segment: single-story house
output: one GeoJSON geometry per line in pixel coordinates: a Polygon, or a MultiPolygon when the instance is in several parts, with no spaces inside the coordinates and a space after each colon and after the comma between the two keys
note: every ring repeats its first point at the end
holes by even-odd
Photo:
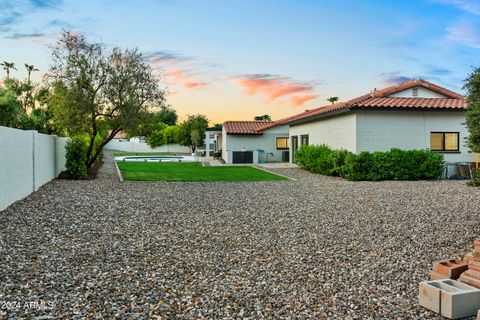
{"type": "Polygon", "coordinates": [[[228,164],[251,163],[278,162],[289,162],[289,132],[288,125],[278,125],[271,127],[272,121],[228,121],[223,124],[222,133],[216,136],[217,146],[221,146],[222,159],[228,164]]]}
{"type": "Polygon", "coordinates": [[[380,90],[376,90],[364,95],[345,102],[340,102],[314,109],[274,122],[261,128],[265,131],[278,127],[289,126],[290,161],[294,162],[294,151],[302,145],[317,145],[324,144],[335,149],[345,149],[355,153],[366,151],[385,151],[392,148],[409,149],[425,149],[443,153],[446,162],[475,162],[475,154],[469,152],[464,142],[468,134],[465,124],[465,114],[467,106],[465,98],[459,94],[429,82],[418,79],[414,79],[380,90]]]}

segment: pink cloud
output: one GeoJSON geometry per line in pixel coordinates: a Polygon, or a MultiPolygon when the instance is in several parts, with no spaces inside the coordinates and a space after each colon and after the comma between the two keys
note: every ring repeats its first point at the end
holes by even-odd
{"type": "Polygon", "coordinates": [[[301,106],[306,103],[306,102],[314,99],[318,97],[318,95],[316,94],[307,94],[305,95],[296,95],[291,97],[291,103],[293,107],[297,107],[301,106]]]}
{"type": "Polygon", "coordinates": [[[269,103],[281,97],[297,93],[305,92],[309,92],[315,88],[312,85],[298,82],[286,77],[280,77],[267,74],[254,74],[250,75],[242,76],[232,78],[233,81],[244,89],[247,95],[263,94],[269,103]]]}
{"type": "Polygon", "coordinates": [[[170,69],[166,74],[167,77],[171,79],[173,84],[177,85],[181,85],[186,88],[189,89],[197,89],[205,86],[209,84],[205,82],[201,82],[194,80],[192,76],[188,75],[185,73],[178,69],[170,69]]]}

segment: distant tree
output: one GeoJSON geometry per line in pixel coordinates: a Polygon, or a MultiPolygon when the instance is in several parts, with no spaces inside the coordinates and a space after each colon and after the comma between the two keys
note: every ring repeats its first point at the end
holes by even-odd
{"type": "Polygon", "coordinates": [[[25,63],[25,66],[28,74],[27,81],[29,83],[31,83],[31,76],[32,72],[39,71],[39,69],[35,68],[34,65],[30,65],[25,63]]]}
{"type": "Polygon", "coordinates": [[[166,124],[170,126],[175,126],[177,122],[178,118],[176,111],[172,108],[168,106],[162,106],[161,110],[155,113],[155,120],[158,122],[166,124]]]}
{"type": "Polygon", "coordinates": [[[3,66],[3,69],[6,70],[6,78],[9,79],[10,77],[10,70],[18,70],[15,68],[15,64],[12,62],[3,61],[0,65],[3,66]]]}
{"type": "Polygon", "coordinates": [[[135,50],[122,50],[116,47],[108,51],[103,43],[89,43],[83,35],[64,32],[57,43],[52,49],[52,57],[53,63],[47,77],[53,86],[53,92],[49,100],[56,123],[70,135],[88,135],[88,146],[86,154],[86,165],[89,170],[102,153],[103,147],[120,131],[134,130],[142,122],[153,107],[164,105],[164,92],[158,87],[158,79],[154,77],[152,68],[147,64],[142,54],[135,50]]]}
{"type": "Polygon", "coordinates": [[[326,100],[328,101],[332,104],[335,104],[339,99],[338,97],[334,96],[335,97],[331,97],[326,100]]]}
{"type": "Polygon", "coordinates": [[[186,121],[181,124],[180,128],[179,139],[179,143],[185,146],[189,146],[192,152],[195,152],[198,145],[202,145],[204,141],[206,128],[208,127],[208,119],[203,115],[189,115],[186,121]]]}
{"type": "Polygon", "coordinates": [[[271,116],[267,114],[259,116],[255,116],[255,121],[271,121],[271,116]]]}
{"type": "Polygon", "coordinates": [[[466,139],[466,143],[470,150],[474,152],[480,153],[480,68],[475,68],[473,72],[469,75],[466,81],[464,88],[467,94],[467,100],[468,106],[466,114],[466,125],[469,131],[469,135],[466,139]]]}

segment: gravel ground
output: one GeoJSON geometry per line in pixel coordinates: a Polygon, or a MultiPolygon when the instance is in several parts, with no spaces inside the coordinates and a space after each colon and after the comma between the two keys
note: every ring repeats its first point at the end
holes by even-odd
{"type": "Polygon", "coordinates": [[[436,318],[434,314],[419,307],[417,303],[418,282],[426,279],[433,260],[462,255],[471,251],[471,242],[480,235],[480,190],[467,187],[464,182],[352,182],[307,173],[297,169],[275,170],[299,180],[249,183],[124,183],[118,182],[112,161],[107,161],[96,181],[53,181],[25,199],[0,212],[0,318],[35,317],[41,319],[56,318],[159,318],[316,318],[365,319],[436,318]],[[37,300],[45,309],[25,306],[37,300]]]}

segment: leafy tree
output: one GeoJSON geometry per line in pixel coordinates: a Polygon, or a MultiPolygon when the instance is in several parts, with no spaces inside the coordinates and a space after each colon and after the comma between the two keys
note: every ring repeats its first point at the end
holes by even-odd
{"type": "Polygon", "coordinates": [[[150,112],[150,108],[163,105],[164,101],[164,93],[160,88],[151,68],[146,62],[142,54],[135,50],[123,50],[116,48],[109,50],[101,43],[89,43],[83,35],[64,32],[59,40],[52,50],[52,58],[53,62],[48,77],[53,86],[53,92],[49,100],[55,120],[58,126],[71,135],[88,135],[88,147],[86,153],[86,166],[89,170],[102,153],[103,148],[119,131],[134,131],[150,112]],[[100,136],[100,142],[94,142],[100,136]],[[104,128],[110,129],[108,134],[104,128]]]}
{"type": "Polygon", "coordinates": [[[179,141],[180,145],[189,146],[194,153],[198,145],[202,145],[204,141],[206,128],[208,127],[208,119],[203,115],[192,115],[188,116],[187,120],[180,125],[179,141]]]}
{"type": "Polygon", "coordinates": [[[6,78],[9,79],[10,77],[10,70],[17,70],[14,63],[12,62],[3,61],[0,65],[3,66],[4,70],[6,70],[6,78]]]}
{"type": "Polygon", "coordinates": [[[158,122],[166,124],[170,126],[175,126],[177,122],[178,118],[178,116],[175,110],[168,106],[162,106],[161,110],[156,113],[155,114],[155,118],[156,122],[158,122]]]}
{"type": "Polygon", "coordinates": [[[22,112],[22,107],[20,102],[17,98],[16,92],[10,88],[6,87],[7,88],[0,88],[0,125],[10,127],[16,127],[17,123],[17,118],[22,112]]]}
{"type": "Polygon", "coordinates": [[[255,116],[255,121],[271,121],[271,116],[267,114],[259,116],[255,116]]]}
{"type": "Polygon", "coordinates": [[[466,143],[469,148],[474,152],[480,153],[480,68],[475,68],[473,72],[470,74],[466,80],[466,83],[464,87],[467,93],[467,100],[468,106],[466,114],[466,125],[469,131],[469,135],[466,139],[466,143]]]}
{"type": "Polygon", "coordinates": [[[336,103],[339,99],[339,97],[334,96],[327,99],[327,101],[328,101],[332,104],[336,103]]]}
{"type": "Polygon", "coordinates": [[[163,131],[164,138],[165,142],[165,144],[172,144],[179,143],[181,131],[181,128],[178,126],[167,126],[163,131]]]}

